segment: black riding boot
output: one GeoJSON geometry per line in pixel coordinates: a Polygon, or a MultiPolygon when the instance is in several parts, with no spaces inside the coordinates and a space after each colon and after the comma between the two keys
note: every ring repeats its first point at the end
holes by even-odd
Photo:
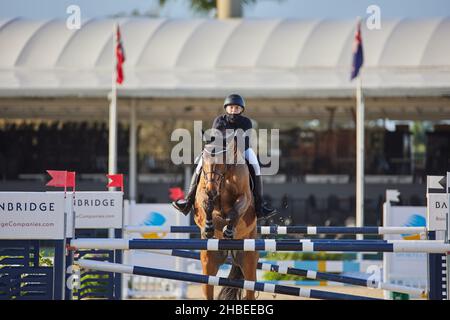
{"type": "Polygon", "coordinates": [[[172,204],[175,208],[185,215],[188,215],[191,210],[195,200],[196,191],[199,180],[200,173],[199,175],[196,170],[194,170],[194,172],[192,176],[189,190],[187,195],[185,199],[181,199],[176,201],[173,201],[172,204]]]}
{"type": "Polygon", "coordinates": [[[267,219],[277,214],[277,211],[268,204],[267,203],[263,201],[263,187],[262,176],[260,175],[255,175],[254,178],[255,185],[254,187],[255,207],[256,213],[258,220],[261,219],[267,219]]]}

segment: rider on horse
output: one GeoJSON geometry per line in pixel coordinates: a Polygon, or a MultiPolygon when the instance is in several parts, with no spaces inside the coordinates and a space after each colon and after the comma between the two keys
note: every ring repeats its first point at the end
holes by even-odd
{"type": "MultiPolygon", "coordinates": [[[[245,101],[239,94],[232,94],[227,96],[224,102],[224,108],[226,113],[216,118],[213,123],[213,128],[223,131],[227,129],[241,129],[245,131],[252,128],[252,124],[250,119],[242,115],[245,109],[245,101]]],[[[247,135],[245,142],[245,158],[249,164],[249,170],[254,183],[253,194],[255,201],[255,209],[258,219],[267,219],[278,213],[263,200],[263,185],[260,167],[256,154],[249,145],[249,140],[247,135]]],[[[193,174],[189,190],[186,199],[182,199],[172,202],[173,206],[181,212],[186,215],[190,212],[195,200],[196,191],[202,167],[202,161],[200,160],[193,174]]]]}

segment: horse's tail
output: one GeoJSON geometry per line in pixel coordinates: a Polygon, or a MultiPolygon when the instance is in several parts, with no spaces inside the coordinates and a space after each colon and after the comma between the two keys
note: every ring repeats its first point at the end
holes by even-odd
{"type": "MultiPolygon", "coordinates": [[[[228,287],[223,287],[220,292],[218,298],[220,300],[241,300],[242,298],[242,289],[240,288],[228,287]]],[[[244,277],[240,267],[234,264],[233,264],[229,274],[228,279],[236,280],[240,280],[245,278],[244,277]]]]}

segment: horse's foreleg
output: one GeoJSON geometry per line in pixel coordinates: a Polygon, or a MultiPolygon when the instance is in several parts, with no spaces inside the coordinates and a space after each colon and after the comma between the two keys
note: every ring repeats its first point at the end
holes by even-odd
{"type": "Polygon", "coordinates": [[[250,205],[250,201],[248,199],[245,194],[238,197],[238,198],[233,206],[233,208],[227,213],[227,217],[228,223],[225,227],[223,231],[224,231],[223,235],[225,239],[226,238],[232,239],[234,235],[234,231],[238,222],[240,217],[245,213],[250,205]]]}
{"type": "MultiPolygon", "coordinates": [[[[256,272],[259,256],[259,252],[243,252],[243,257],[242,261],[243,261],[241,268],[242,271],[244,276],[244,279],[250,281],[256,281],[257,277],[257,273],[256,272]]],[[[246,290],[246,293],[244,299],[247,300],[255,300],[255,292],[250,290],[246,290]]]]}
{"type": "MultiPolygon", "coordinates": [[[[202,267],[203,273],[204,275],[215,276],[219,269],[220,263],[221,262],[217,261],[217,256],[215,259],[215,252],[208,251],[202,250],[200,253],[202,267]]],[[[212,285],[208,285],[204,284],[203,286],[202,284],[202,289],[205,299],[209,300],[213,300],[214,298],[214,286],[212,285]]]]}
{"type": "Polygon", "coordinates": [[[214,234],[214,229],[212,213],[214,209],[214,201],[207,199],[204,203],[203,207],[205,211],[206,215],[205,223],[204,234],[207,239],[209,239],[213,238],[214,234]]]}

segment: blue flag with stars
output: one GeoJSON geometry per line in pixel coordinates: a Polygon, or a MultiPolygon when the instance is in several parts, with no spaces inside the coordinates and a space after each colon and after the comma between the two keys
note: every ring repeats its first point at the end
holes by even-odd
{"type": "Polygon", "coordinates": [[[361,33],[361,23],[362,22],[358,21],[357,28],[355,35],[353,46],[353,58],[351,76],[351,80],[352,80],[358,76],[360,69],[363,64],[364,59],[363,54],[362,40],[361,33]]]}

